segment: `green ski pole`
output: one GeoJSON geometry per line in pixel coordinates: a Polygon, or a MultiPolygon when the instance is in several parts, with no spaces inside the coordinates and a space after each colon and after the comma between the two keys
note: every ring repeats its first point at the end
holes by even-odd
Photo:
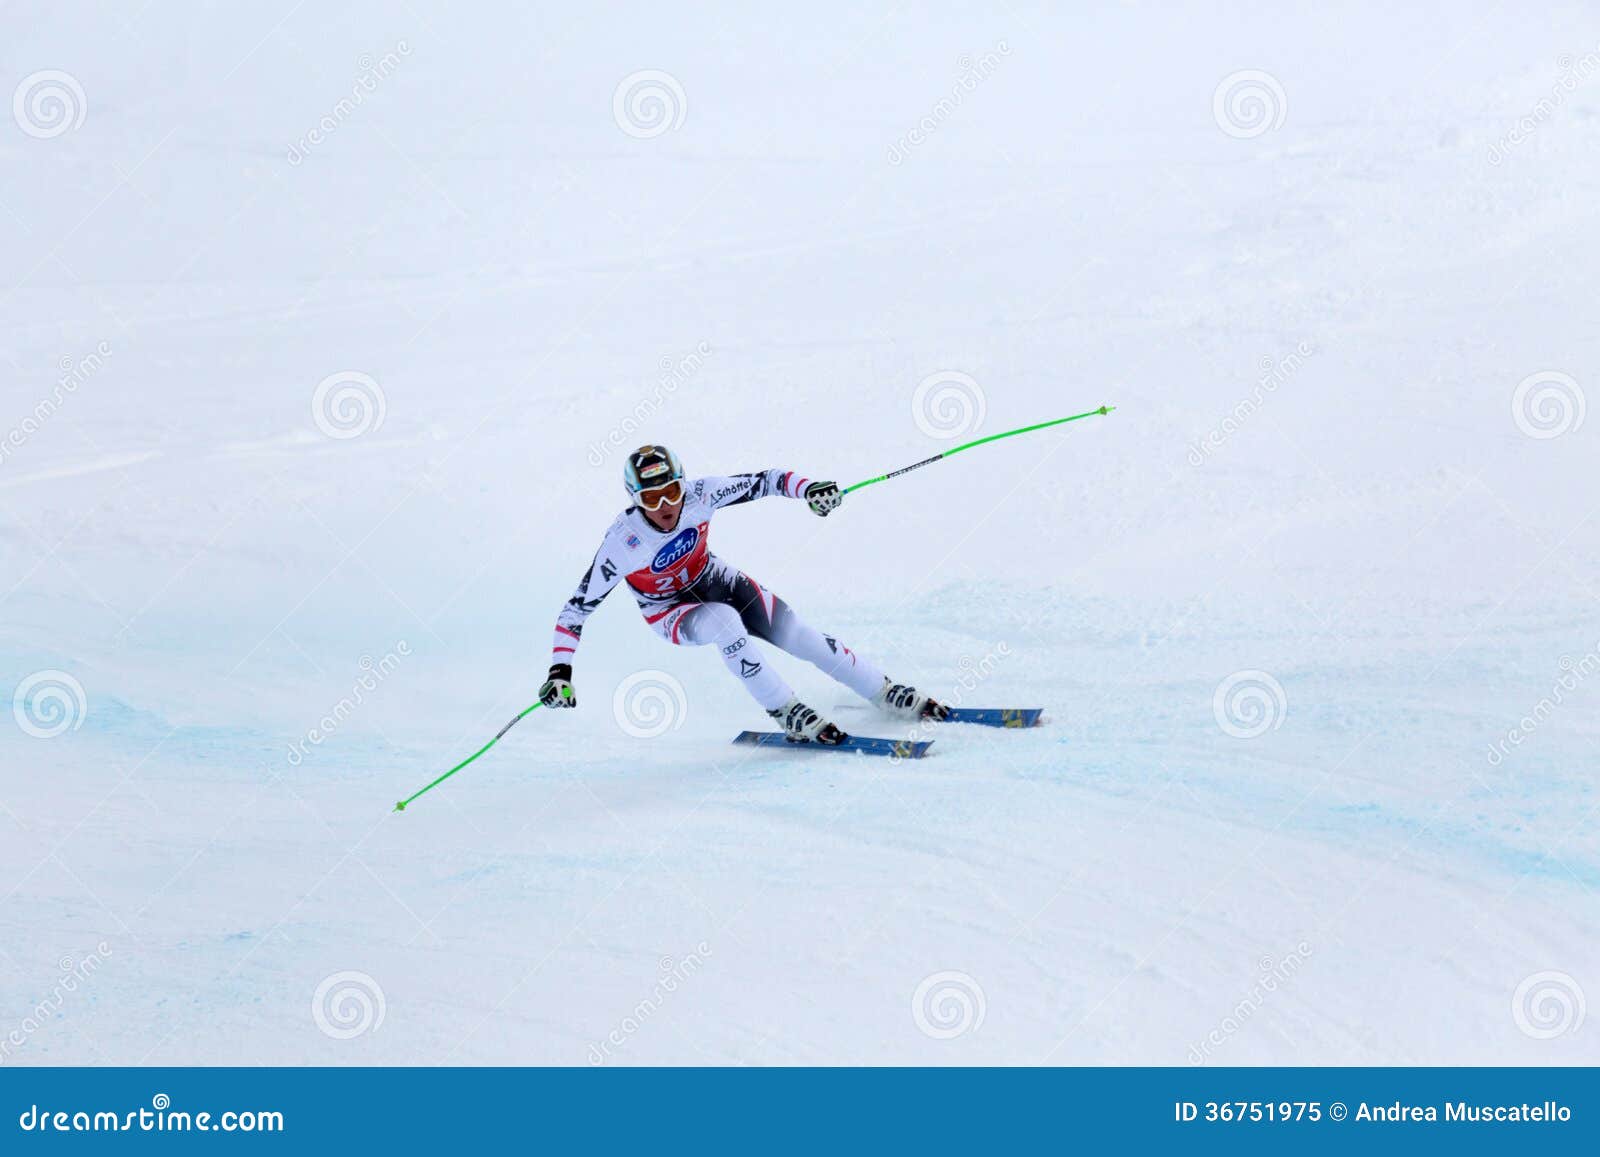
{"type": "Polygon", "coordinates": [[[1079,414],[1023,427],[971,441],[910,465],[858,483],[846,488],[844,494],[896,477],[979,445],[1092,416],[1109,414],[1117,407],[1104,405],[1096,409],[1079,414]]]}
{"type": "Polygon", "coordinates": [[[397,802],[394,811],[403,812],[409,804],[470,764],[490,749],[516,724],[529,713],[539,707],[541,703],[537,702],[522,711],[512,719],[486,744],[471,756],[407,798],[397,802]]]}
{"type": "MultiPolygon", "coordinates": [[[[904,474],[979,445],[1097,415],[1105,415],[1115,410],[1113,406],[1102,406],[1094,410],[1071,416],[1035,424],[974,440],[910,465],[850,486],[843,493],[848,493],[904,474]]],[[[398,802],[393,810],[400,812],[416,799],[466,767],[490,749],[518,722],[541,704],[535,703],[521,712],[504,726],[489,742],[471,756],[406,799],[398,802]]]]}

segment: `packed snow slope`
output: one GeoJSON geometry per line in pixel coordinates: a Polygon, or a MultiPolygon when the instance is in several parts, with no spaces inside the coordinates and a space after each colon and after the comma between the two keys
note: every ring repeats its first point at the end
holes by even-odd
{"type": "MultiPolygon", "coordinates": [[[[13,14],[0,56],[12,116],[0,122],[0,695],[0,1058],[5,1063],[1597,1063],[1600,971],[1598,416],[1584,412],[1600,385],[1600,22],[1592,8],[1374,4],[868,6],[570,6],[278,2],[267,6],[50,4],[13,14]],[[483,744],[537,693],[553,620],[622,500],[620,454],[647,439],[671,444],[696,474],[785,466],[850,484],[972,438],[1109,403],[1116,413],[978,449],[852,496],[826,521],[776,498],[719,515],[713,547],[899,678],[968,704],[1045,707],[1050,723],[1032,732],[945,728],[920,763],[734,749],[733,733],[766,723],[712,653],[661,644],[619,594],[593,616],[576,663],[577,711],[532,713],[483,758],[397,815],[392,806],[483,744]]],[[[900,734],[811,669],[784,664],[803,697],[863,734],[900,734]]]]}

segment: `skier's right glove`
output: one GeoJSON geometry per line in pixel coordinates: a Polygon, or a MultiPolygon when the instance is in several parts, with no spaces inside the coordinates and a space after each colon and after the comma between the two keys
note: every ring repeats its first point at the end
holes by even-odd
{"type": "Polygon", "coordinates": [[[575,692],[571,681],[572,671],[570,664],[554,664],[549,668],[548,677],[539,690],[540,703],[547,707],[572,708],[576,706],[575,692]]]}
{"type": "Polygon", "coordinates": [[[832,511],[840,506],[843,500],[843,494],[835,481],[819,481],[811,483],[806,487],[803,495],[813,513],[825,517],[832,511]]]}

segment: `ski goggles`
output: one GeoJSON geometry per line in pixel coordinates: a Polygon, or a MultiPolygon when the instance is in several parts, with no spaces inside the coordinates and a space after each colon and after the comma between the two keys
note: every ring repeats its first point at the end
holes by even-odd
{"type": "Polygon", "coordinates": [[[636,493],[635,498],[638,505],[645,510],[654,511],[658,510],[664,505],[677,505],[683,501],[684,491],[681,480],[673,480],[665,485],[641,490],[636,493]]]}

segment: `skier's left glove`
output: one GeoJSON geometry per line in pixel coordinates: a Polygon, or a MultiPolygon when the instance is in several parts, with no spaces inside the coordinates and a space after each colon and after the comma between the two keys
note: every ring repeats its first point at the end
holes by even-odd
{"type": "Polygon", "coordinates": [[[576,706],[575,693],[571,682],[572,670],[570,664],[555,664],[550,667],[547,680],[542,684],[539,693],[540,702],[547,707],[558,708],[570,708],[576,706]]]}
{"type": "Polygon", "coordinates": [[[825,517],[842,504],[844,494],[834,481],[819,481],[808,484],[803,494],[811,511],[819,516],[825,517]]]}

